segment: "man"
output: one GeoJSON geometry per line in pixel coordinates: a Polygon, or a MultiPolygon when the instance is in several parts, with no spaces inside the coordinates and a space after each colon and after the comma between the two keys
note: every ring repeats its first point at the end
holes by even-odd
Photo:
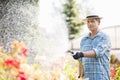
{"type": "MultiPolygon", "coordinates": [[[[73,57],[73,58],[77,60],[78,59],[80,59],[82,62],[84,69],[84,76],[82,77],[89,78],[89,80],[110,80],[110,63],[109,65],[110,59],[110,52],[111,46],[109,37],[104,33],[103,32],[99,30],[100,20],[101,22],[101,17],[100,17],[97,15],[89,15],[91,16],[87,16],[85,20],[86,20],[88,28],[91,31],[84,37],[83,37],[80,44],[81,52],[76,52],[75,56],[74,54],[73,57]]],[[[79,66],[80,70],[82,69],[81,68],[80,64],[79,66]]],[[[80,71],[79,76],[80,74],[81,76],[81,71],[80,71]]]]}

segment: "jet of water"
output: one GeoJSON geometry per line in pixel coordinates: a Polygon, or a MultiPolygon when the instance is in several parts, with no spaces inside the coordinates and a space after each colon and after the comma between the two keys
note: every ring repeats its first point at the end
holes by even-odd
{"type": "Polygon", "coordinates": [[[65,53],[68,49],[69,45],[68,35],[68,31],[63,19],[62,20],[62,16],[60,14],[56,14],[56,11],[52,8],[52,3],[45,3],[46,5],[42,6],[39,5],[44,4],[44,2],[46,0],[39,0],[41,1],[40,4],[34,4],[29,1],[21,0],[10,0],[8,4],[1,10],[6,11],[3,13],[5,13],[0,20],[0,45],[9,50],[9,47],[15,39],[16,40],[24,41],[29,51],[28,62],[30,63],[34,63],[39,62],[40,64],[42,60],[46,61],[46,66],[49,62],[53,62],[61,56],[65,54],[65,53]],[[48,7],[50,7],[51,5],[51,8],[48,7]],[[50,6],[47,6],[48,5],[50,6]]]}

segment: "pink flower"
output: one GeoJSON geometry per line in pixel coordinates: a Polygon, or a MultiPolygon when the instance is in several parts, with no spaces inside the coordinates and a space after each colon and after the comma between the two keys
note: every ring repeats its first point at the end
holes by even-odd
{"type": "Polygon", "coordinates": [[[22,54],[25,56],[29,55],[28,54],[28,49],[24,48],[22,48],[22,54]]]}
{"type": "Polygon", "coordinates": [[[116,74],[116,69],[112,67],[111,69],[110,67],[110,75],[113,80],[116,74]]]}
{"type": "Polygon", "coordinates": [[[28,80],[28,79],[24,72],[20,71],[17,76],[17,80],[28,80]]]}

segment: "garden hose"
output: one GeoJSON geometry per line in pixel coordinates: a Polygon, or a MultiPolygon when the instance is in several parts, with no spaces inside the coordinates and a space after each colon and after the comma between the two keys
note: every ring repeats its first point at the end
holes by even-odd
{"type": "Polygon", "coordinates": [[[81,72],[79,80],[83,80],[83,78],[82,78],[84,74],[84,70],[83,65],[81,61],[82,60],[78,60],[78,62],[81,66],[82,70],[82,74],[81,72]]]}
{"type": "MultiPolygon", "coordinates": [[[[83,78],[82,78],[84,74],[84,68],[82,63],[81,60],[77,60],[80,65],[82,69],[82,74],[78,75],[80,76],[78,80],[83,80],[83,78]]],[[[75,55],[73,51],[69,50],[67,51],[73,55],[71,56],[75,55]]]]}

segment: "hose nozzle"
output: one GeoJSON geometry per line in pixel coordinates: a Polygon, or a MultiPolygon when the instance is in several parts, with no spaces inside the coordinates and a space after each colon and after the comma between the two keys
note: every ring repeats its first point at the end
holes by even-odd
{"type": "Polygon", "coordinates": [[[74,52],[72,50],[68,50],[67,52],[72,54],[73,56],[74,54],[74,52]]]}

